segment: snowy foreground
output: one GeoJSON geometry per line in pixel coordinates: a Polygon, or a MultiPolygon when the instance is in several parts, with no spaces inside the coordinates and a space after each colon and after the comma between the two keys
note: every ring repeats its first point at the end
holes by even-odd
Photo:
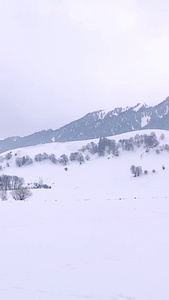
{"type": "MultiPolygon", "coordinates": [[[[169,300],[169,287],[168,283],[169,273],[169,194],[168,189],[169,167],[169,153],[163,153],[159,155],[152,153],[143,153],[139,149],[137,152],[125,153],[121,156],[112,158],[96,158],[82,165],[72,164],[66,173],[63,168],[48,163],[32,165],[21,168],[13,166],[5,170],[5,174],[23,176],[26,181],[36,180],[40,177],[48,184],[52,186],[52,190],[33,190],[33,196],[25,201],[15,201],[9,196],[7,201],[0,201],[0,299],[5,300],[87,300],[169,300]],[[135,178],[130,174],[130,164],[138,164],[150,171],[148,175],[135,178]],[[156,175],[151,172],[152,168],[156,168],[156,175]],[[162,170],[161,165],[165,165],[166,169],[162,170]]],[[[30,152],[35,148],[30,148],[30,152]]]]}

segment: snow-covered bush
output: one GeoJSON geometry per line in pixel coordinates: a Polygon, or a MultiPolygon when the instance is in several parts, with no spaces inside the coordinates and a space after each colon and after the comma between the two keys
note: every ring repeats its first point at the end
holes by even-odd
{"type": "Polygon", "coordinates": [[[140,176],[142,173],[142,167],[140,166],[136,166],[132,165],[130,169],[131,173],[135,176],[134,177],[140,176]]]}

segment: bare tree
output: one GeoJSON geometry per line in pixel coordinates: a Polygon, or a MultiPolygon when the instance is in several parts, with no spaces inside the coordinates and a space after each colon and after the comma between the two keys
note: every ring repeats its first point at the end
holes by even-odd
{"type": "Polygon", "coordinates": [[[64,154],[63,153],[60,157],[59,162],[64,165],[67,165],[69,160],[68,161],[68,156],[64,154]]]}
{"type": "Polygon", "coordinates": [[[4,174],[0,176],[0,189],[5,190],[9,190],[18,189],[22,187],[24,183],[24,179],[20,177],[15,176],[5,175],[4,174]]]}
{"type": "Polygon", "coordinates": [[[15,160],[17,166],[20,167],[24,165],[29,165],[33,163],[32,157],[31,159],[27,154],[27,156],[19,157],[16,158],[16,162],[15,160]]]}
{"type": "Polygon", "coordinates": [[[135,176],[134,177],[140,176],[142,173],[142,167],[140,166],[136,166],[132,165],[130,169],[131,173],[135,176]]]}
{"type": "Polygon", "coordinates": [[[56,164],[57,163],[57,159],[55,155],[56,154],[51,154],[50,156],[49,154],[49,159],[50,159],[52,163],[56,164]]]}
{"type": "Polygon", "coordinates": [[[130,169],[131,173],[135,176],[134,177],[138,176],[135,174],[137,174],[136,171],[136,168],[133,164],[130,169]]]}
{"type": "Polygon", "coordinates": [[[22,189],[17,189],[12,191],[11,194],[13,198],[13,199],[18,200],[24,200],[31,196],[32,194],[32,192],[27,188],[20,188],[22,189]]]}
{"type": "Polygon", "coordinates": [[[0,197],[2,201],[8,200],[7,199],[7,194],[6,190],[2,190],[1,188],[0,193],[0,197]]]}
{"type": "Polygon", "coordinates": [[[84,157],[80,152],[79,154],[78,161],[80,164],[80,165],[85,162],[84,157]]]}

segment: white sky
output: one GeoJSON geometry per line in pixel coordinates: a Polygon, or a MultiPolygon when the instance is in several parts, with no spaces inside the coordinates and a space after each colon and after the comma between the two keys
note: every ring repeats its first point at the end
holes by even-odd
{"type": "Polygon", "coordinates": [[[169,1],[144,0],[36,0],[0,0],[0,96],[1,106],[0,129],[0,138],[15,135],[26,135],[44,129],[56,129],[75,119],[79,118],[91,111],[102,109],[112,109],[118,106],[134,105],[140,102],[145,102],[149,105],[154,105],[164,100],[169,94],[169,1]]]}

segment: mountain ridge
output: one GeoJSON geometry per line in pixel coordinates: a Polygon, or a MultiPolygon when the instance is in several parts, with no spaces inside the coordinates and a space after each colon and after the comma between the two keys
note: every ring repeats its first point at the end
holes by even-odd
{"type": "Polygon", "coordinates": [[[55,130],[51,129],[39,131],[27,136],[22,137],[18,136],[13,137],[9,137],[3,140],[0,140],[0,153],[10,150],[18,148],[48,143],[57,142],[63,142],[83,140],[105,137],[111,136],[127,132],[146,129],[156,129],[169,130],[169,96],[165,100],[155,106],[148,106],[144,104],[139,103],[133,107],[125,107],[127,108],[118,107],[110,111],[102,110],[91,112],[79,119],[71,122],[65,125],[60,128],[55,130]]]}

